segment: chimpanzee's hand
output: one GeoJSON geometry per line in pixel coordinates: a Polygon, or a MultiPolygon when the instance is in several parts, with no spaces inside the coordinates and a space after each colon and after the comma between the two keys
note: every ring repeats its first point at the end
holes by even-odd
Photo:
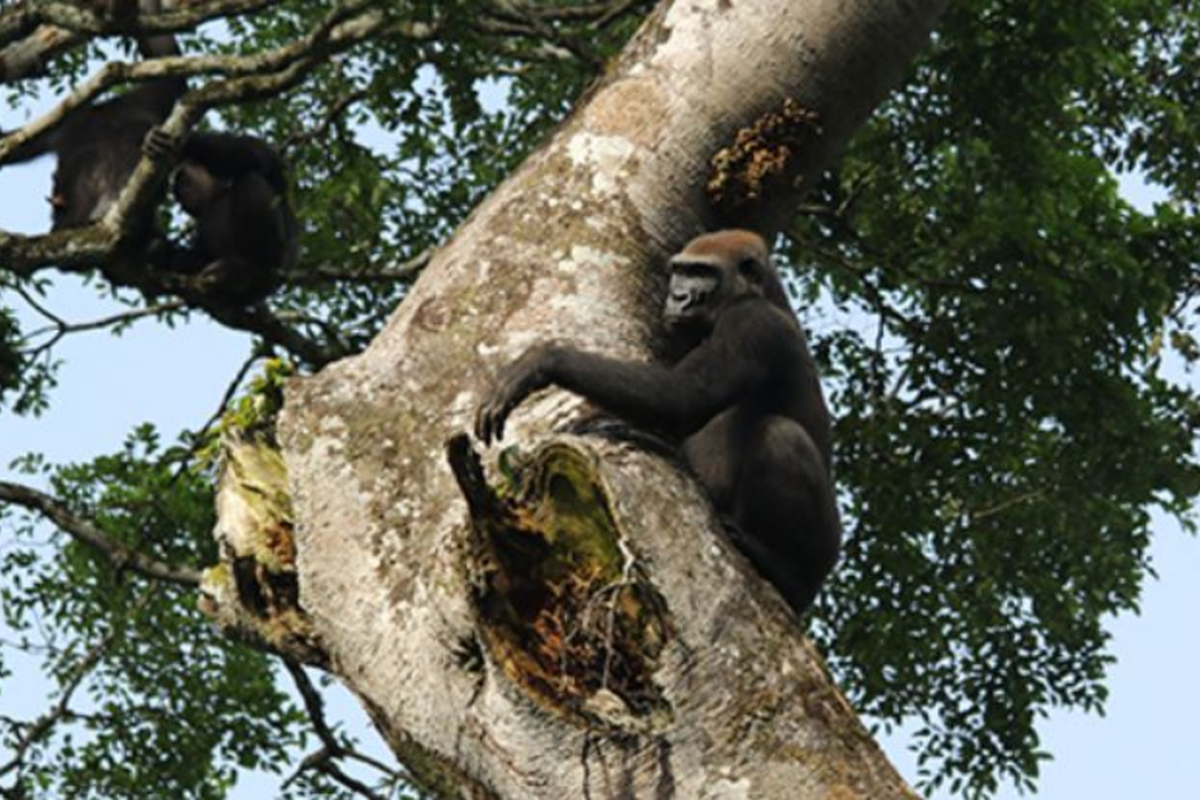
{"type": "Polygon", "coordinates": [[[553,345],[543,344],[529,349],[513,363],[501,370],[490,392],[486,395],[477,412],[475,422],[475,436],[485,444],[502,439],[506,420],[512,411],[529,395],[553,383],[557,348],[553,345]]]}
{"type": "Polygon", "coordinates": [[[166,132],[163,128],[155,126],[147,134],[143,141],[142,148],[144,154],[153,159],[159,159],[176,158],[181,148],[181,139],[166,132]]]}

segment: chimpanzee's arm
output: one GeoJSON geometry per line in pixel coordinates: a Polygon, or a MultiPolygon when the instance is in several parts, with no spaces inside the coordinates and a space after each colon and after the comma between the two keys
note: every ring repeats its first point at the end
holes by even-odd
{"type": "MultiPolygon", "coordinates": [[[[57,145],[62,129],[61,124],[59,127],[44,131],[20,144],[5,157],[3,163],[10,164],[23,163],[53,151],[57,145]]],[[[0,131],[0,138],[10,135],[16,131],[0,131]]]]}
{"type": "Polygon", "coordinates": [[[476,435],[484,442],[502,438],[506,418],[529,394],[553,384],[582,396],[632,424],[683,437],[701,428],[709,420],[741,399],[760,391],[771,375],[782,351],[776,344],[792,334],[777,311],[764,302],[745,303],[725,314],[710,336],[673,367],[649,363],[624,361],[558,345],[543,345],[531,349],[501,373],[491,394],[483,402],[476,417],[476,435]]]}
{"type": "Polygon", "coordinates": [[[254,137],[219,133],[197,133],[188,137],[182,149],[183,158],[198,163],[218,178],[236,178],[249,173],[261,174],[277,193],[283,194],[287,190],[283,161],[273,148],[261,140],[254,137]]]}
{"type": "Polygon", "coordinates": [[[199,252],[193,247],[182,247],[160,236],[150,243],[146,251],[146,258],[153,270],[160,274],[192,275],[198,273],[213,260],[209,255],[199,252]]]}

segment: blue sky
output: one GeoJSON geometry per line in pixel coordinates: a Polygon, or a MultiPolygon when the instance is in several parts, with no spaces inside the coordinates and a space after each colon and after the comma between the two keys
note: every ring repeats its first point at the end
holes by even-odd
{"type": "MultiPolygon", "coordinates": [[[[1195,619],[1200,603],[1200,541],[1184,534],[1169,520],[1155,519],[1152,552],[1159,579],[1147,581],[1141,616],[1126,615],[1112,621],[1112,651],[1117,658],[1108,682],[1111,691],[1107,717],[1060,711],[1041,725],[1044,748],[1055,756],[1044,769],[1039,798],[1110,800],[1147,797],[1170,799],[1185,797],[1185,787],[1194,786],[1200,752],[1200,695],[1193,687],[1199,652],[1195,619]]],[[[35,449],[54,461],[79,461],[116,450],[132,427],[149,420],[167,435],[205,421],[250,347],[248,338],[199,318],[172,331],[143,321],[119,339],[102,332],[69,337],[55,352],[65,362],[48,412],[40,418],[22,418],[0,411],[0,478],[20,480],[6,468],[14,457],[35,449]]],[[[39,163],[0,170],[0,230],[31,232],[44,230],[48,224],[47,194],[52,160],[44,159],[39,163]]],[[[59,278],[48,302],[55,311],[73,322],[94,319],[118,309],[76,278],[59,278]]],[[[28,716],[43,712],[45,684],[38,675],[20,671],[0,686],[0,707],[7,715],[28,716]]],[[[379,752],[383,749],[352,700],[340,691],[332,707],[379,752]]],[[[902,733],[882,739],[886,750],[907,778],[915,775],[914,760],[902,733]]],[[[279,778],[259,775],[240,785],[235,797],[246,799],[271,796],[279,778]]],[[[1131,201],[1145,206],[1158,195],[1133,179],[1122,184],[1131,201]]],[[[1005,788],[999,800],[1020,797],[1014,789],[1005,788]]]]}

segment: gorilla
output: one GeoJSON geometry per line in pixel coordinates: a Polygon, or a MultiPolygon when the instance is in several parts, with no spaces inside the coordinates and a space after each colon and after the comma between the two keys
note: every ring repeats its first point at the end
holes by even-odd
{"type": "Polygon", "coordinates": [[[625,361],[558,344],[535,345],[502,371],[476,413],[475,435],[486,444],[503,437],[506,418],[529,394],[552,385],[579,394],[609,413],[640,428],[661,433],[681,443],[683,456],[719,511],[732,521],[734,542],[799,615],[808,608],[838,558],[841,530],[831,479],[831,425],[814,362],[762,237],[747,230],[725,230],[698,237],[672,258],[663,321],[671,339],[685,354],[673,365],[625,361]]]}

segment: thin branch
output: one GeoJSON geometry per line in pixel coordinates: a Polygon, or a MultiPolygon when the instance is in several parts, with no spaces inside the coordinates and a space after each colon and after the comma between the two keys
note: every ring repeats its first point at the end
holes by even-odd
{"type": "Polygon", "coordinates": [[[915,371],[917,360],[917,356],[918,350],[915,348],[909,351],[908,356],[902,368],[897,375],[895,380],[891,388],[886,394],[885,404],[889,405],[899,400],[902,392],[915,371]]]}
{"type": "Polygon", "coordinates": [[[968,513],[968,519],[973,523],[1001,513],[1013,507],[1029,502],[1034,502],[1045,497],[1047,492],[1043,489],[1035,489],[1020,494],[976,512],[968,513]]]}
{"type": "Polygon", "coordinates": [[[545,41],[563,48],[593,69],[598,69],[603,62],[590,45],[587,36],[570,34],[547,23],[545,19],[529,11],[527,7],[512,0],[491,0],[484,5],[486,15],[479,20],[476,27],[483,32],[545,41]]]}
{"type": "Polygon", "coordinates": [[[44,353],[66,334],[134,320],[142,317],[190,308],[203,309],[214,319],[227,327],[256,334],[270,344],[280,347],[314,368],[352,353],[345,345],[318,342],[307,337],[287,325],[263,304],[250,308],[225,307],[212,303],[203,290],[195,289],[190,276],[161,274],[154,277],[158,283],[154,288],[178,294],[183,300],[166,302],[144,309],[125,312],[95,321],[73,324],[61,319],[44,307],[20,286],[15,289],[31,307],[51,321],[52,325],[35,332],[31,336],[47,332],[52,329],[58,331],[51,341],[37,347],[33,354],[44,353]]]}
{"type": "Polygon", "coordinates": [[[326,759],[315,768],[334,780],[347,789],[369,800],[387,800],[384,796],[344,772],[333,760],[326,759]]]}
{"type": "Polygon", "coordinates": [[[270,352],[266,347],[254,347],[250,355],[243,363],[227,387],[215,411],[193,436],[193,440],[188,449],[181,457],[172,476],[172,482],[177,481],[190,467],[199,449],[204,442],[203,434],[217,424],[236,392],[254,364],[270,352]]]}
{"type": "MultiPolygon", "coordinates": [[[[299,360],[315,368],[352,353],[343,346],[314,341],[286,324],[263,303],[250,307],[227,306],[213,300],[207,292],[203,281],[196,276],[175,274],[167,272],[144,273],[139,277],[135,270],[129,273],[127,283],[136,286],[144,292],[171,293],[181,297],[183,306],[202,310],[219,323],[230,328],[256,334],[269,343],[285,349],[299,360]]],[[[167,308],[173,304],[163,304],[167,308]]]]}
{"type": "MultiPolygon", "coordinates": [[[[151,316],[155,316],[175,311],[185,310],[188,306],[181,299],[157,304],[150,306],[116,313],[92,320],[75,323],[68,323],[64,322],[53,327],[57,329],[61,328],[64,333],[76,333],[118,326],[151,316]]],[[[30,333],[30,338],[48,332],[52,328],[44,328],[30,333]]]]}
{"type": "Polygon", "coordinates": [[[146,577],[191,588],[199,587],[202,571],[189,567],[173,565],[143,554],[115,540],[90,521],[80,517],[71,512],[64,503],[46,494],[27,486],[0,481],[0,500],[35,511],[48,519],[64,532],[103,554],[113,566],[119,569],[129,569],[146,577]]]}
{"type": "Polygon", "coordinates": [[[615,2],[602,2],[582,4],[576,3],[569,3],[559,6],[544,6],[521,3],[522,13],[547,21],[600,24],[615,15],[619,15],[631,7],[639,4],[648,5],[651,0],[619,0],[615,2]]]}
{"type": "Polygon", "coordinates": [[[643,7],[648,8],[654,3],[649,0],[625,0],[610,4],[609,10],[593,22],[590,27],[596,30],[605,28],[618,20],[643,7]]]}
{"type": "Polygon", "coordinates": [[[365,89],[359,89],[345,94],[334,101],[325,111],[316,125],[306,130],[301,130],[288,137],[281,148],[285,153],[289,153],[302,143],[323,138],[328,131],[342,116],[353,105],[369,98],[370,92],[365,89]]]}
{"type": "Polygon", "coordinates": [[[72,334],[113,327],[118,327],[148,317],[157,316],[174,311],[184,310],[189,306],[181,300],[167,302],[143,308],[121,312],[97,319],[78,323],[70,323],[56,317],[33,302],[26,294],[22,292],[22,297],[37,311],[52,320],[52,324],[30,332],[25,339],[30,340],[48,334],[52,334],[49,340],[28,350],[28,355],[34,357],[50,350],[65,337],[72,334]]]}
{"type": "MultiPolygon", "coordinates": [[[[874,182],[877,169],[872,167],[850,182],[844,194],[834,206],[818,202],[801,203],[796,210],[798,214],[821,219],[845,239],[852,242],[866,257],[871,258],[882,264],[888,272],[899,274],[905,279],[931,289],[943,289],[964,294],[983,294],[987,292],[965,280],[931,277],[918,274],[904,260],[886,255],[867,241],[852,222],[852,208],[863,194],[874,182]]],[[[784,232],[790,238],[798,242],[809,244],[796,230],[784,232]]]]}
{"type": "MultiPolygon", "coordinates": [[[[13,748],[13,757],[7,762],[0,765],[0,777],[22,766],[25,756],[29,749],[52,730],[58,722],[70,714],[69,704],[74,693],[116,640],[123,628],[115,627],[94,646],[93,646],[75,668],[62,688],[62,694],[55,706],[27,726],[25,732],[13,748]]],[[[131,611],[136,615],[144,608],[153,595],[153,591],[146,591],[131,611]]]]}
{"type": "Polygon", "coordinates": [[[337,740],[325,717],[323,700],[320,694],[309,678],[300,664],[290,659],[283,659],[284,664],[292,678],[300,695],[318,738],[327,749],[335,753],[341,750],[341,745],[337,740]]]}
{"type": "Polygon", "coordinates": [[[306,266],[284,275],[284,280],[291,285],[312,285],[330,282],[375,283],[393,283],[412,279],[427,266],[435,250],[431,247],[424,250],[416,256],[406,261],[397,263],[378,263],[359,268],[349,267],[340,267],[328,264],[306,266]]]}
{"type": "Polygon", "coordinates": [[[201,434],[214,426],[224,413],[226,408],[233,398],[236,392],[254,364],[266,355],[262,348],[254,348],[250,355],[241,366],[235,376],[228,385],[215,411],[200,429],[201,434]]]}
{"type": "Polygon", "coordinates": [[[11,759],[0,766],[0,777],[20,767],[29,748],[50,732],[66,713],[72,696],[89,672],[95,667],[116,638],[117,631],[113,630],[92,648],[75,669],[63,690],[61,697],[54,707],[28,725],[24,734],[12,749],[14,754],[11,759]]]}
{"type": "Polygon", "coordinates": [[[528,75],[536,64],[544,64],[554,65],[569,62],[574,62],[574,57],[570,52],[558,47],[548,44],[543,44],[532,49],[520,49],[515,47],[500,45],[495,49],[498,55],[520,63],[512,66],[500,64],[495,68],[498,75],[517,77],[528,75]]]}
{"type": "Polygon", "coordinates": [[[396,770],[366,755],[349,750],[337,740],[325,717],[323,699],[299,663],[289,659],[284,659],[284,663],[294,681],[301,696],[319,739],[325,747],[339,755],[351,757],[384,773],[396,774],[396,770]]]}
{"type": "Polygon", "coordinates": [[[299,663],[289,659],[283,659],[285,666],[289,672],[299,692],[316,734],[323,745],[305,757],[294,772],[282,783],[285,788],[296,780],[307,770],[315,770],[328,776],[348,789],[372,800],[382,800],[382,796],[369,787],[343,772],[336,764],[338,758],[351,758],[374,768],[394,779],[400,777],[400,773],[375,759],[347,747],[338,741],[325,716],[323,699],[299,663]]]}
{"type": "Polygon", "coordinates": [[[546,7],[519,3],[519,13],[515,13],[515,3],[497,4],[485,10],[485,16],[474,25],[475,31],[498,40],[493,48],[498,55],[522,62],[526,66],[499,66],[496,71],[501,74],[519,76],[526,73],[530,64],[554,64],[581,60],[594,69],[603,65],[588,45],[589,39],[631,13],[653,5],[653,0],[618,0],[614,2],[546,7]],[[523,49],[504,44],[503,39],[519,39],[542,42],[531,49],[523,49]],[[544,22],[580,24],[584,27],[569,32],[547,27],[544,22]]]}
{"type": "Polygon", "coordinates": [[[43,305],[37,300],[19,283],[15,283],[12,287],[21,298],[36,312],[56,326],[64,326],[68,324],[65,320],[55,314],[43,305]]]}
{"type": "Polygon", "coordinates": [[[299,763],[289,776],[285,778],[281,784],[281,790],[286,789],[302,777],[304,773],[317,767],[330,757],[326,748],[321,747],[303,757],[299,763]]]}
{"type": "Polygon", "coordinates": [[[343,748],[342,756],[348,759],[355,760],[363,764],[373,768],[388,775],[390,779],[396,779],[405,777],[402,772],[387,765],[374,758],[367,755],[357,750],[343,748]]]}
{"type": "Polygon", "coordinates": [[[229,327],[258,334],[267,342],[281,347],[313,369],[319,368],[333,361],[352,354],[348,349],[328,343],[319,343],[291,328],[262,304],[249,308],[227,308],[199,303],[215,320],[229,327]]]}
{"type": "Polygon", "coordinates": [[[805,240],[794,232],[784,232],[786,236],[799,244],[809,252],[856,278],[859,282],[870,303],[881,316],[897,323],[899,327],[915,338],[922,331],[922,326],[905,315],[889,303],[883,290],[868,277],[866,270],[852,263],[843,256],[805,240]]]}
{"type": "Polygon", "coordinates": [[[314,328],[318,329],[327,349],[349,354],[353,351],[353,347],[346,339],[344,334],[350,330],[350,326],[343,322],[331,320],[324,316],[308,313],[298,309],[280,310],[276,315],[280,322],[307,330],[314,328]]]}

